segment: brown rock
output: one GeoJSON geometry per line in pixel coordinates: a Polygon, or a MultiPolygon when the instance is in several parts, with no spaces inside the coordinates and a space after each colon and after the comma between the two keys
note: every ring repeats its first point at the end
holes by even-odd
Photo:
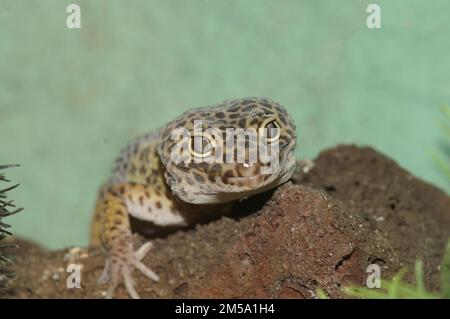
{"type": "MultiPolygon", "coordinates": [[[[445,244],[450,234],[450,197],[431,185],[418,180],[389,159],[371,149],[352,146],[342,146],[323,152],[315,162],[315,168],[307,175],[300,174],[293,180],[301,185],[285,185],[275,192],[254,197],[237,205],[233,215],[187,230],[181,230],[153,240],[155,246],[143,261],[161,277],[160,283],[153,283],[138,272],[134,272],[138,293],[147,298],[225,297],[314,298],[317,288],[323,288],[331,297],[344,298],[340,288],[348,284],[364,284],[367,264],[376,263],[381,266],[383,278],[391,278],[402,266],[412,267],[416,259],[423,259],[427,286],[435,291],[439,286],[439,269],[445,244]]],[[[19,277],[9,286],[8,297],[23,298],[102,298],[107,286],[96,284],[104,264],[104,254],[101,250],[78,248],[51,252],[28,248],[18,252],[15,270],[19,277]],[[83,265],[81,289],[67,289],[65,268],[69,262],[83,265]]],[[[126,290],[120,285],[115,296],[119,298],[127,298],[126,290]]],[[[143,238],[137,237],[139,243],[143,238]]]]}

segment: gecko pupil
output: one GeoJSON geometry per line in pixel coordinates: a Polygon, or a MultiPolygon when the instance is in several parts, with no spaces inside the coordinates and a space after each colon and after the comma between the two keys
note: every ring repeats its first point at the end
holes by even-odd
{"type": "Polygon", "coordinates": [[[265,133],[268,139],[270,140],[275,139],[279,136],[280,132],[279,125],[275,121],[271,121],[265,125],[266,132],[265,133]]]}
{"type": "Polygon", "coordinates": [[[191,150],[193,150],[194,155],[201,156],[205,156],[209,154],[207,153],[210,153],[212,149],[212,144],[210,140],[206,137],[205,136],[201,137],[201,139],[198,137],[192,137],[191,140],[191,150]]]}

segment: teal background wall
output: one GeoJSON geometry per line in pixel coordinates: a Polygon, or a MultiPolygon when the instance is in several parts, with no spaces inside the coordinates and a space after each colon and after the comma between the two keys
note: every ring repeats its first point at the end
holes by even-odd
{"type": "Polygon", "coordinates": [[[110,0],[80,1],[44,0],[38,1],[0,0],[0,163],[21,163],[21,168],[10,169],[7,176],[22,184],[12,195],[17,203],[25,207],[25,212],[9,219],[16,233],[52,248],[74,245],[87,244],[90,217],[98,187],[107,177],[114,159],[122,147],[136,135],[156,128],[189,107],[206,105],[229,98],[248,96],[268,96],[284,104],[293,115],[298,126],[299,142],[298,157],[313,158],[321,150],[339,143],[353,143],[371,145],[389,155],[414,174],[449,191],[450,187],[431,159],[431,152],[444,138],[436,123],[440,118],[439,107],[450,102],[450,26],[449,22],[450,2],[434,0],[359,1],[191,0],[116,1],[110,0]],[[382,30],[369,30],[365,25],[367,4],[377,2],[382,8],[382,30]],[[66,28],[66,6],[72,2],[80,4],[82,12],[82,28],[74,31],[66,28]]]}

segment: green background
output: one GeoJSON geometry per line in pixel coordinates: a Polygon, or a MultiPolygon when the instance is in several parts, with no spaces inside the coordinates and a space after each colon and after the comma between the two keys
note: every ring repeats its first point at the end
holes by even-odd
{"type": "Polygon", "coordinates": [[[289,1],[235,0],[82,1],[43,0],[39,1],[0,0],[0,163],[20,163],[22,167],[7,170],[8,176],[22,185],[11,194],[26,211],[8,219],[16,233],[52,248],[74,245],[87,244],[89,223],[97,189],[108,176],[113,160],[123,146],[136,135],[157,128],[186,109],[244,96],[268,96],[284,104],[293,115],[298,127],[299,142],[298,157],[311,158],[324,149],[340,143],[371,145],[389,155],[414,174],[449,191],[450,187],[433,162],[431,154],[444,137],[437,124],[441,117],[439,108],[450,101],[450,25],[449,21],[450,1],[397,0],[393,1],[289,1]],[[382,11],[382,29],[370,30],[366,27],[366,6],[372,2],[379,3],[382,11]],[[72,2],[81,5],[82,29],[66,28],[66,6],[72,2]]]}

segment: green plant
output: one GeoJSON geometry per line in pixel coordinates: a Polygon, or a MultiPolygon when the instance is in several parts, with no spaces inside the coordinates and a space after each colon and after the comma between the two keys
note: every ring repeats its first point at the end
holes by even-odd
{"type": "Polygon", "coordinates": [[[441,266],[441,290],[437,294],[426,290],[424,280],[423,264],[421,260],[416,261],[414,269],[415,281],[415,285],[410,284],[402,280],[407,270],[403,269],[395,275],[393,279],[389,280],[381,280],[381,287],[380,289],[352,286],[348,287],[344,287],[344,292],[349,296],[367,299],[431,299],[450,298],[450,239],[447,244],[442,265],[441,266]]]}
{"type": "MultiPolygon", "coordinates": [[[[0,189],[0,289],[5,287],[9,279],[14,277],[14,274],[8,271],[7,267],[14,262],[13,261],[12,257],[5,253],[4,253],[7,248],[17,247],[14,244],[6,243],[3,241],[6,237],[12,234],[7,230],[10,226],[3,221],[3,217],[4,218],[17,213],[23,209],[21,208],[17,208],[12,200],[8,199],[7,193],[17,187],[20,184],[15,184],[15,185],[0,189]]],[[[1,171],[0,174],[0,186],[4,183],[9,181],[1,171]]],[[[0,165],[0,171],[13,166],[18,166],[16,165],[0,165]]]]}
{"type": "Polygon", "coordinates": [[[422,263],[421,261],[417,261],[414,268],[415,278],[416,284],[414,285],[408,283],[403,280],[406,271],[404,268],[400,271],[390,280],[381,280],[381,288],[377,289],[375,288],[371,288],[352,286],[344,288],[344,292],[349,296],[367,299],[431,299],[440,298],[440,296],[426,290],[424,285],[422,263]]]}
{"type": "MultiPolygon", "coordinates": [[[[344,287],[343,291],[347,296],[365,299],[442,299],[440,298],[450,299],[450,240],[449,240],[446,247],[443,260],[441,267],[441,283],[440,292],[435,293],[425,290],[423,265],[421,260],[416,261],[414,269],[415,281],[415,285],[410,284],[402,280],[406,272],[405,268],[400,271],[390,280],[381,280],[381,288],[370,288],[355,286],[344,287]]],[[[330,297],[320,288],[316,290],[317,299],[327,299],[330,297]]]]}
{"type": "MultiPolygon", "coordinates": [[[[423,265],[421,260],[416,261],[414,269],[415,279],[416,285],[409,284],[403,281],[403,277],[407,270],[402,269],[392,280],[381,280],[381,289],[371,289],[364,287],[351,286],[349,287],[344,287],[344,292],[349,296],[368,299],[409,298],[425,299],[432,298],[443,298],[450,299],[450,238],[445,249],[444,258],[441,267],[441,288],[439,293],[433,293],[426,290],[423,277],[423,265]]],[[[444,149],[443,154],[434,153],[434,158],[440,168],[450,182],[450,145],[446,145],[447,149],[444,149]]],[[[442,109],[445,119],[441,124],[442,129],[449,142],[450,140],[450,106],[446,105],[442,109]]],[[[329,298],[323,290],[319,289],[316,291],[318,298],[323,299],[329,298]]]]}

